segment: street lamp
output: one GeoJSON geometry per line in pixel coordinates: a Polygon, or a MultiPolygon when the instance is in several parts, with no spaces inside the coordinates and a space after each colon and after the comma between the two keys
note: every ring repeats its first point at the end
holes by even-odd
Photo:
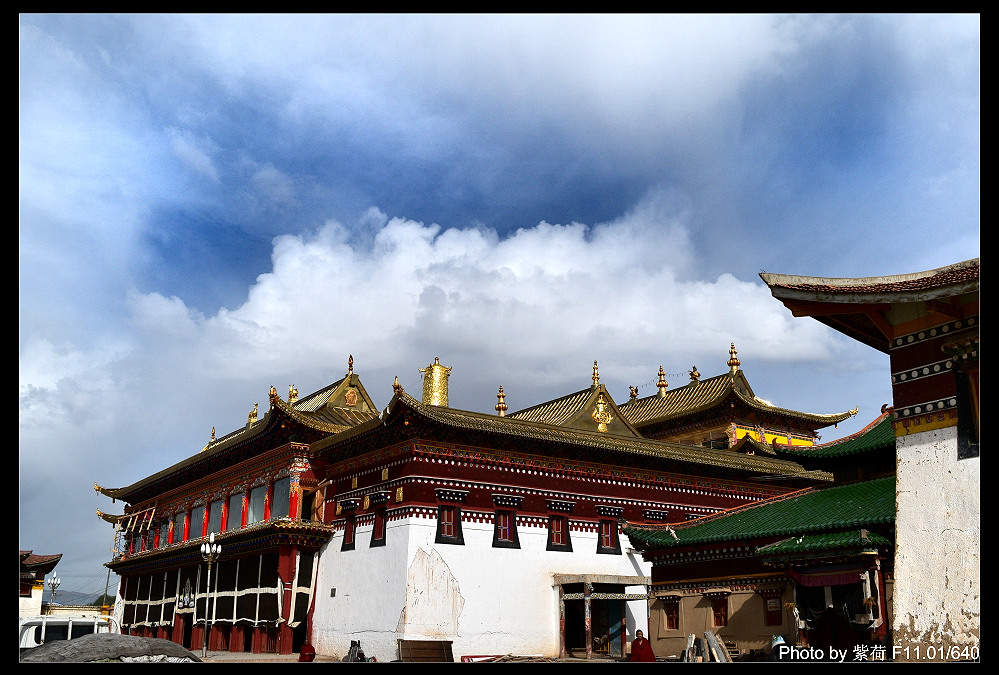
{"type": "Polygon", "coordinates": [[[209,541],[201,545],[201,554],[207,565],[207,576],[205,618],[205,633],[203,641],[202,656],[204,659],[207,655],[207,645],[210,633],[211,617],[209,611],[208,598],[211,593],[211,570],[212,566],[218,559],[221,553],[222,549],[221,545],[215,543],[215,532],[209,534],[209,541]]]}
{"type": "Polygon", "coordinates": [[[59,586],[61,582],[57,575],[53,574],[47,581],[50,591],[49,614],[52,614],[52,606],[54,603],[54,599],[56,594],[56,590],[59,586]]]}

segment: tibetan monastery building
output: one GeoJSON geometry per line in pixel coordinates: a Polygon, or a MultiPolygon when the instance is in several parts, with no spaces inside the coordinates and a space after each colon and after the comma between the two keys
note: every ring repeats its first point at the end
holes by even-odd
{"type": "Polygon", "coordinates": [[[622,537],[623,524],[686,521],[832,482],[832,474],[777,456],[729,448],[747,435],[771,444],[809,445],[817,429],[851,415],[812,415],[776,408],[755,397],[737,365],[720,377],[691,382],[675,391],[618,405],[600,380],[596,364],[584,390],[509,415],[501,387],[494,415],[452,408],[446,391],[450,369],[435,361],[423,369],[423,393],[417,398],[395,383],[389,403],[379,410],[354,372],[352,358],[346,377],[302,399],[292,387],[286,400],[271,387],[267,412],[252,411],[243,427],[213,440],[193,456],[124,488],[94,488],[125,505],[123,514],[98,514],[115,526],[117,555],[106,565],[120,576],[116,613],[125,632],[167,638],[192,648],[253,652],[296,653],[309,642],[320,655],[342,657],[356,641],[366,656],[392,662],[413,645],[434,645],[457,661],[463,656],[517,654],[596,657],[625,655],[636,629],[647,630],[650,566],[622,537]],[[200,549],[210,537],[222,553],[209,569],[200,549]]]}

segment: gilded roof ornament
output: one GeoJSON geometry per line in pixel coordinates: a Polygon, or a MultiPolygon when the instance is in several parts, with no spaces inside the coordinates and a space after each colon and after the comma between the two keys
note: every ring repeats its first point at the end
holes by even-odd
{"type": "Polygon", "coordinates": [[[403,391],[403,386],[399,383],[398,376],[395,376],[394,382],[392,386],[394,394],[397,395],[401,394],[403,391]]]}
{"type": "MultiPolygon", "coordinates": [[[[276,388],[272,385],[269,390],[268,396],[270,404],[273,405],[275,400],[279,398],[277,392],[276,388]]],[[[255,406],[256,408],[256,403],[255,406]]]]}
{"type": "Polygon", "coordinates": [[[638,387],[633,386],[629,386],[629,396],[630,400],[634,400],[637,398],[638,394],[638,387]]]}
{"type": "Polygon", "coordinates": [[[214,426],[211,428],[210,442],[215,442],[216,438],[216,430],[214,426]]]}
{"type": "Polygon", "coordinates": [[[425,404],[448,407],[448,379],[452,367],[446,367],[440,364],[439,357],[435,357],[434,363],[418,371],[424,375],[422,402],[425,404]]]}
{"type": "Polygon", "coordinates": [[[595,359],[593,366],[593,376],[592,374],[593,387],[597,387],[599,384],[599,377],[597,361],[595,359]]]}
{"type": "Polygon", "coordinates": [[[348,378],[352,376],[353,372],[353,359],[352,355],[349,355],[348,362],[348,371],[346,375],[348,378]]]}
{"type": "Polygon", "coordinates": [[[737,351],[734,346],[734,342],[732,342],[729,350],[730,358],[727,363],[730,369],[730,372],[733,376],[737,372],[741,364],[737,356],[737,351]]]}
{"type": "Polygon", "coordinates": [[[607,425],[614,419],[609,411],[604,395],[600,392],[595,404],[595,408],[591,414],[591,418],[597,425],[598,432],[607,432],[608,428],[607,425]]]}
{"type": "Polygon", "coordinates": [[[691,382],[699,381],[700,374],[694,365],[689,373],[691,382]]]}
{"type": "MultiPolygon", "coordinates": [[[[255,403],[253,409],[249,413],[248,417],[247,426],[254,424],[257,420],[258,416],[258,405],[259,404],[255,403]]],[[[274,388],[272,386],[271,390],[274,392],[274,388]]]]}
{"type": "Polygon", "coordinates": [[[293,403],[297,401],[299,393],[296,387],[292,383],[289,387],[288,402],[293,403]]]}
{"type": "Polygon", "coordinates": [[[505,394],[502,385],[500,385],[498,391],[497,396],[498,402],[495,407],[497,414],[501,417],[505,416],[506,410],[508,409],[508,405],[505,402],[505,394]]]}
{"type": "Polygon", "coordinates": [[[664,369],[662,365],[660,365],[658,376],[659,378],[657,383],[658,393],[659,397],[664,397],[668,386],[668,382],[666,381],[664,369]]]}

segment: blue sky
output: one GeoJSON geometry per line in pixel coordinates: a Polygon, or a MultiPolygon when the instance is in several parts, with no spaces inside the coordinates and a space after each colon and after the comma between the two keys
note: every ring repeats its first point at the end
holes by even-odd
{"type": "Polygon", "coordinates": [[[845,339],[810,319],[794,319],[765,289],[758,272],[850,277],[916,272],[980,255],[980,18],[976,15],[21,15],[19,23],[19,547],[65,555],[58,569],[66,590],[102,591],[113,531],[94,511],[121,512],[91,486],[121,487],[194,454],[210,437],[239,427],[272,384],[284,395],[292,383],[303,395],[344,376],[348,355],[378,406],[387,403],[395,375],[410,392],[420,390],[419,370],[438,357],[451,368],[451,406],[491,413],[501,384],[511,411],[586,387],[594,360],[616,400],[627,400],[629,385],[649,395],[661,364],[677,386],[695,364],[704,377],[723,373],[732,341],[757,395],[783,407],[826,413],[861,407],[857,419],[822,433],[825,441],[861,429],[891,398],[887,357],[845,339]]]}

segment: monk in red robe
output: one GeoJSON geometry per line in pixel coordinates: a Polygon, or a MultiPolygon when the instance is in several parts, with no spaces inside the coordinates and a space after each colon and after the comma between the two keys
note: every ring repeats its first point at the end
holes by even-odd
{"type": "Polygon", "coordinates": [[[649,642],[644,636],[642,630],[636,630],[635,639],[632,643],[630,661],[633,662],[655,662],[656,658],[649,642]]]}

